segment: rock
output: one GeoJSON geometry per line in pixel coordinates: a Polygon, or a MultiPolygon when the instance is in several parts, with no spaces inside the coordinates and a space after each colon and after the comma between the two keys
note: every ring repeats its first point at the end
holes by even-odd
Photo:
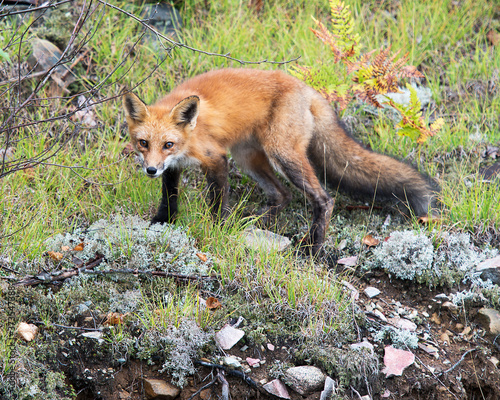
{"type": "Polygon", "coordinates": [[[435,347],[431,345],[426,345],[419,343],[418,346],[419,348],[427,353],[432,355],[437,354],[439,350],[435,347]]]}
{"type": "Polygon", "coordinates": [[[236,328],[230,325],[226,324],[220,331],[215,334],[215,339],[218,345],[224,350],[228,350],[232,348],[245,334],[243,330],[236,328]]]}
{"type": "Polygon", "coordinates": [[[146,394],[149,399],[160,400],[172,400],[179,396],[180,392],[180,389],[168,383],[163,380],[157,379],[143,379],[144,387],[146,394]]]}
{"type": "Polygon", "coordinates": [[[385,347],[384,362],[385,367],[383,368],[382,372],[385,373],[387,378],[393,376],[401,376],[405,368],[413,364],[415,360],[415,357],[413,353],[405,350],[396,349],[392,346],[385,347]]]}
{"type": "Polygon", "coordinates": [[[354,343],[350,345],[351,349],[356,350],[362,349],[366,349],[370,350],[371,353],[373,353],[374,349],[373,345],[365,339],[361,342],[357,343],[354,343]]]}
{"type": "MultiPolygon", "coordinates": [[[[31,41],[33,49],[33,54],[29,57],[28,62],[32,68],[35,67],[37,71],[47,71],[56,65],[62,55],[61,50],[56,46],[50,42],[44,39],[35,38],[31,41]]],[[[70,84],[75,81],[75,77],[70,72],[70,70],[66,62],[57,66],[51,76],[51,77],[60,87],[65,89],[70,84]]]]}
{"type": "Polygon", "coordinates": [[[331,378],[328,375],[325,380],[324,388],[320,395],[320,400],[327,400],[333,398],[333,395],[335,391],[335,381],[331,378]]]}
{"type": "MultiPolygon", "coordinates": [[[[375,98],[382,104],[384,108],[393,108],[387,104],[385,104],[388,100],[384,97],[388,97],[392,100],[397,104],[406,105],[410,105],[410,91],[407,87],[403,88],[401,87],[399,93],[387,93],[383,95],[376,95],[375,98]]],[[[432,91],[430,88],[422,86],[418,86],[414,83],[410,85],[416,90],[417,97],[421,103],[421,106],[424,107],[429,103],[432,97],[432,91]]]]}
{"type": "Polygon", "coordinates": [[[254,366],[259,366],[260,360],[261,359],[256,359],[248,357],[245,359],[249,366],[253,367],[254,366]]]}
{"type": "MultiPolygon", "coordinates": [[[[142,17],[144,18],[145,22],[152,26],[161,33],[171,37],[175,36],[177,30],[182,27],[182,19],[179,13],[172,5],[168,4],[157,3],[155,4],[145,4],[142,13],[142,17]]],[[[157,38],[156,35],[148,30],[147,37],[154,42],[157,38]]]]}
{"type": "Polygon", "coordinates": [[[33,324],[29,324],[24,322],[20,322],[18,326],[16,331],[18,336],[24,340],[24,341],[29,342],[33,340],[38,332],[38,328],[37,326],[33,324]]]}
{"type": "Polygon", "coordinates": [[[231,356],[227,356],[223,358],[223,361],[224,365],[228,366],[235,369],[238,368],[240,368],[242,366],[240,362],[234,357],[231,356]]]}
{"type": "Polygon", "coordinates": [[[480,273],[480,277],[484,280],[491,280],[491,282],[495,284],[500,285],[500,256],[490,259],[488,259],[482,262],[476,267],[476,272],[480,273]]]}
{"type": "Polygon", "coordinates": [[[245,229],[243,233],[243,238],[247,246],[255,250],[262,250],[268,252],[273,250],[277,251],[281,251],[287,248],[291,243],[290,239],[286,237],[282,236],[266,230],[262,230],[254,227],[250,227],[245,229]]]}
{"type": "Polygon", "coordinates": [[[403,318],[402,318],[397,321],[396,326],[401,329],[410,331],[411,332],[415,332],[417,328],[417,325],[413,322],[407,319],[403,318]]]}
{"type": "Polygon", "coordinates": [[[488,334],[495,336],[500,334],[500,312],[494,309],[485,308],[481,308],[478,312],[477,319],[486,330],[488,334]]]}
{"type": "Polygon", "coordinates": [[[380,290],[374,287],[370,286],[369,286],[364,289],[364,291],[365,295],[369,298],[372,298],[378,296],[381,292],[380,290]]]}
{"type": "Polygon", "coordinates": [[[273,351],[275,350],[275,346],[273,344],[269,343],[267,345],[268,350],[273,351]]]}
{"type": "Polygon", "coordinates": [[[342,258],[337,260],[337,264],[339,264],[347,266],[357,266],[358,256],[350,256],[352,257],[342,258]]]}
{"type": "Polygon", "coordinates": [[[381,320],[385,322],[387,322],[387,318],[385,316],[380,310],[376,309],[373,312],[373,314],[379,318],[381,320]]]}
{"type": "Polygon", "coordinates": [[[97,340],[99,345],[100,345],[104,343],[104,339],[102,338],[103,334],[101,331],[91,331],[89,332],[85,332],[81,334],[81,336],[92,339],[97,340]]]}
{"type": "Polygon", "coordinates": [[[278,379],[276,379],[262,386],[268,392],[280,398],[286,399],[290,399],[290,396],[285,385],[278,379]]]}
{"type": "Polygon", "coordinates": [[[285,371],[285,377],[288,385],[295,391],[304,396],[310,394],[323,388],[326,378],[322,371],[318,368],[313,366],[300,366],[298,367],[292,367],[285,371]]]}
{"type": "Polygon", "coordinates": [[[355,301],[359,299],[359,292],[351,283],[344,280],[341,281],[342,285],[348,289],[351,293],[351,300],[353,300],[355,301]]]}

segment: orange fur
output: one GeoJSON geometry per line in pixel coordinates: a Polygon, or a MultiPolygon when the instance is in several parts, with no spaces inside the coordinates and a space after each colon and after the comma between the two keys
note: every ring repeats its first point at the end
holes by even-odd
{"type": "Polygon", "coordinates": [[[311,251],[316,254],[323,242],[334,202],[321,185],[317,175],[324,175],[328,183],[335,188],[340,187],[354,194],[375,194],[407,201],[417,214],[425,214],[432,201],[432,187],[424,177],[411,167],[392,158],[366,150],[346,133],[329,104],[320,94],[297,79],[279,71],[266,71],[246,69],[223,69],[202,74],[183,83],[154,105],[148,106],[132,93],[124,94],[124,106],[133,147],[143,160],[144,171],[151,177],[163,175],[162,202],[153,222],[171,222],[177,211],[177,192],[180,170],[191,163],[199,164],[207,177],[213,214],[224,216],[227,210],[227,163],[226,156],[228,148],[239,166],[259,183],[269,198],[267,216],[274,217],[290,200],[290,193],[274,174],[274,170],[279,172],[307,195],[313,206],[313,220],[310,232],[311,251]]]}

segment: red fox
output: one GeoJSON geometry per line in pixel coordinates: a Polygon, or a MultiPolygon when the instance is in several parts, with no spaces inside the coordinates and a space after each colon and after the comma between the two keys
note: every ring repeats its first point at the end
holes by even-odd
{"type": "Polygon", "coordinates": [[[308,241],[311,253],[316,254],[322,246],[334,204],[333,200],[320,183],[318,176],[335,189],[340,188],[352,194],[376,195],[383,198],[393,197],[408,204],[416,215],[426,215],[433,200],[433,186],[429,180],[411,167],[388,156],[378,154],[364,148],[347,134],[329,103],[316,91],[299,80],[280,71],[269,71],[249,69],[222,69],[205,73],[186,81],[154,105],[148,106],[131,92],[124,92],[123,103],[132,144],[142,163],[143,169],[148,177],[163,177],[161,205],[151,223],[172,223],[177,213],[178,186],[181,170],[191,164],[199,165],[206,176],[211,209],[214,216],[224,218],[228,211],[228,149],[238,165],[257,182],[267,195],[268,203],[264,215],[271,219],[291,201],[291,194],[273,171],[278,172],[306,194],[312,205],[313,218],[308,241]]]}

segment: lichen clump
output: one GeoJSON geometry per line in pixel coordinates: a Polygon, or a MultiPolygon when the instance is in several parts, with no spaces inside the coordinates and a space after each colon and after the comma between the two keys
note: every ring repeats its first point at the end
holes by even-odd
{"type": "Polygon", "coordinates": [[[371,267],[382,268],[395,277],[400,279],[413,280],[433,286],[445,285],[452,286],[460,282],[476,265],[494,252],[486,250],[481,252],[471,243],[470,236],[465,233],[436,232],[429,237],[424,234],[411,231],[397,231],[392,233],[389,238],[373,251],[374,259],[370,264],[371,267]]]}
{"type": "Polygon", "coordinates": [[[188,236],[184,230],[167,224],[163,225],[157,224],[152,225],[148,222],[138,217],[124,217],[117,215],[109,221],[103,219],[96,222],[87,229],[79,229],[72,233],[59,234],[47,240],[46,245],[47,250],[58,251],[65,248],[71,249],[83,242],[83,250],[74,254],[80,259],[84,261],[90,260],[98,254],[104,255],[105,261],[98,268],[103,269],[109,268],[152,269],[178,272],[185,274],[207,274],[210,264],[210,260],[204,261],[197,255],[199,251],[194,245],[194,240],[188,236]]]}

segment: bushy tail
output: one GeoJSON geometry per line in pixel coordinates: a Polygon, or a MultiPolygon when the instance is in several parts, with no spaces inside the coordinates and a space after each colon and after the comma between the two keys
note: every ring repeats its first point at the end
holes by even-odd
{"type": "Polygon", "coordinates": [[[384,199],[395,199],[409,205],[415,214],[419,216],[427,215],[434,202],[437,185],[433,185],[429,179],[410,166],[391,157],[373,152],[363,147],[350,137],[334,115],[334,123],[330,120],[329,127],[318,125],[312,142],[309,147],[309,157],[311,162],[315,167],[318,173],[328,184],[333,189],[339,188],[353,195],[374,196],[379,200],[384,199]]]}

